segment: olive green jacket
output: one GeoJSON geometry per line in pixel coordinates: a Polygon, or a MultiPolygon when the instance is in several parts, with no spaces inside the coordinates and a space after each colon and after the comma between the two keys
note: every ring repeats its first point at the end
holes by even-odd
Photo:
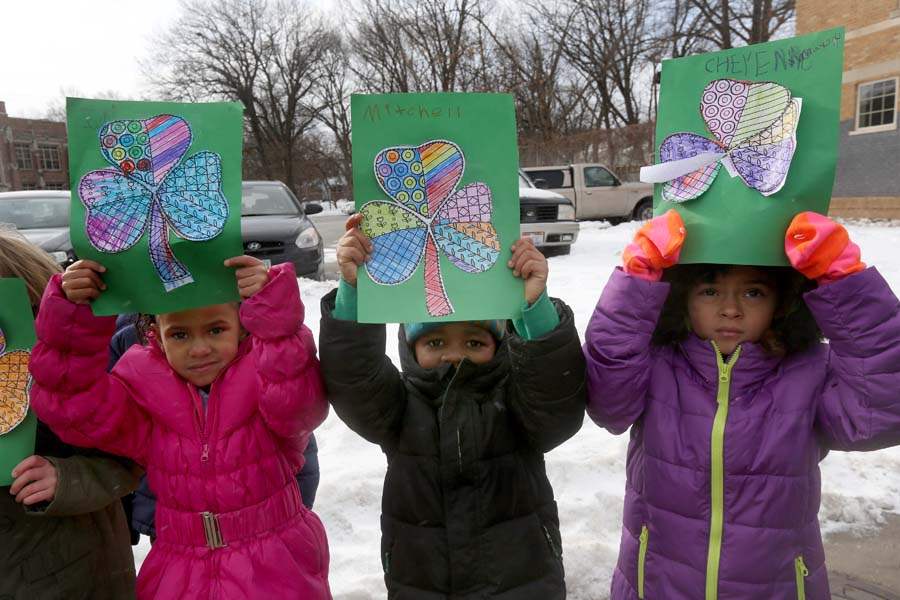
{"type": "Polygon", "coordinates": [[[127,460],[62,444],[44,425],[39,424],[36,453],[45,457],[57,467],[58,489],[53,501],[26,508],[17,503],[7,487],[0,488],[0,600],[114,600],[135,598],[135,570],[128,529],[120,498],[137,488],[140,470],[127,460]]]}

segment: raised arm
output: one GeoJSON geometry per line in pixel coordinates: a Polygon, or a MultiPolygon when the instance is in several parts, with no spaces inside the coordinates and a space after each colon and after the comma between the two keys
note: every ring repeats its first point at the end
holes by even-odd
{"type": "Polygon", "coordinates": [[[506,342],[510,360],[510,388],[513,392],[509,400],[509,409],[523,429],[531,445],[541,452],[548,452],[575,434],[582,425],[586,401],[585,364],[571,309],[560,300],[551,300],[543,294],[525,313],[522,321],[515,321],[517,334],[510,334],[506,342]],[[549,331],[543,331],[539,321],[555,323],[549,331]],[[549,317],[539,318],[534,311],[546,311],[549,317]],[[531,339],[528,333],[537,330],[542,334],[531,339]]]}
{"type": "Polygon", "coordinates": [[[588,415],[599,425],[618,435],[625,431],[643,414],[651,367],[651,338],[669,291],[669,284],[660,282],[664,269],[677,263],[686,234],[682,220],[676,211],[671,211],[646,223],[637,233],[633,241],[623,252],[623,268],[614,271],[602,293],[588,326],[583,350],[587,361],[588,395],[588,415]]]}
{"type": "Polygon", "coordinates": [[[851,241],[845,228],[825,216],[805,211],[794,218],[785,235],[785,250],[794,268],[820,284],[817,289],[806,294],[805,300],[824,334],[829,340],[824,386],[816,412],[816,426],[829,447],[844,450],[869,450],[900,444],[900,303],[886,282],[874,268],[865,269],[858,246],[851,241]]]}
{"type": "Polygon", "coordinates": [[[260,411],[268,427],[279,436],[286,438],[307,435],[327,417],[328,408],[312,333],[303,323],[304,311],[293,266],[288,262],[269,269],[267,282],[241,304],[240,322],[251,335],[252,352],[261,384],[260,411]]]}
{"type": "Polygon", "coordinates": [[[36,323],[37,343],[32,351],[29,367],[32,376],[31,403],[38,417],[64,441],[76,446],[93,447],[146,464],[145,460],[152,426],[149,416],[134,402],[126,385],[113,374],[106,373],[108,344],[115,327],[115,317],[95,317],[86,303],[76,304],[67,299],[62,287],[62,275],[55,275],[50,281],[44,294],[36,323]]]}
{"type": "Polygon", "coordinates": [[[341,309],[355,314],[356,289],[342,280],[340,290],[332,292],[323,297],[321,305],[320,344],[322,368],[329,400],[339,416],[350,428],[369,441],[384,447],[391,447],[397,439],[406,407],[406,393],[400,374],[385,353],[386,339],[386,327],[380,324],[361,324],[348,314],[341,314],[335,309],[339,293],[341,309]],[[341,320],[338,316],[348,317],[341,320]]]}
{"type": "Polygon", "coordinates": [[[843,450],[870,450],[900,444],[900,303],[876,269],[870,268],[808,293],[805,299],[823,332],[829,340],[826,377],[822,394],[816,413],[816,425],[830,447],[843,450]]]}

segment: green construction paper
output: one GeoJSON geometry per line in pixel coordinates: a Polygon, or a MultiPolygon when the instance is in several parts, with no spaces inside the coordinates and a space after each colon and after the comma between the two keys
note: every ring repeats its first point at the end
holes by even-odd
{"type": "Polygon", "coordinates": [[[662,198],[662,183],[654,186],[654,215],[661,215],[673,207],[681,214],[688,232],[680,258],[680,263],[746,264],[772,266],[789,266],[784,250],[784,234],[793,216],[804,210],[827,214],[833,184],[839,139],[839,120],[844,34],[842,27],[802,36],[741,48],[663,61],[656,135],[657,148],[668,135],[681,131],[693,132],[714,140],[699,111],[702,90],[711,81],[724,78],[755,82],[771,81],[787,87],[794,98],[802,98],[802,109],[796,134],[797,146],[783,188],[768,197],[749,187],[738,177],[732,178],[722,166],[711,187],[699,197],[682,203],[668,202],[662,198]]]}
{"type": "Polygon", "coordinates": [[[438,253],[446,292],[455,312],[443,317],[432,317],[426,309],[423,259],[409,279],[397,285],[381,285],[372,281],[363,267],[358,270],[358,321],[379,323],[502,319],[520,316],[524,290],[523,283],[506,265],[511,256],[510,246],[520,237],[518,182],[518,157],[513,96],[505,94],[452,93],[416,94],[353,95],[351,102],[353,121],[353,178],[356,209],[373,200],[394,201],[379,185],[374,169],[375,156],[382,150],[398,146],[418,146],[432,140],[448,140],[458,145],[465,158],[464,170],[455,191],[473,182],[482,182],[491,189],[493,209],[491,222],[499,235],[500,253],[494,265],[481,273],[466,273],[452,263],[439,248],[438,253]]]}
{"type": "MultiPolygon", "coordinates": [[[[19,350],[31,350],[35,342],[34,320],[29,298],[23,281],[16,278],[0,278],[0,327],[6,337],[6,351],[19,350]]],[[[21,461],[34,453],[37,420],[30,408],[26,418],[8,433],[0,435],[0,486],[9,486],[12,482],[11,470],[21,461]]]]}
{"type": "Polygon", "coordinates": [[[67,118],[72,205],[70,226],[73,245],[78,257],[98,261],[108,269],[102,277],[108,288],[91,304],[95,315],[108,315],[137,312],[157,314],[177,311],[212,304],[234,301],[239,299],[233,269],[222,266],[224,259],[242,254],[240,219],[242,140],[242,105],[230,102],[208,103],[136,102],[67,98],[67,118]],[[92,245],[86,234],[86,209],[79,196],[79,183],[88,172],[101,169],[122,171],[101,155],[100,129],[106,123],[122,119],[144,120],[167,114],[183,118],[190,126],[192,137],[191,142],[173,168],[200,152],[206,151],[218,154],[221,159],[221,190],[228,205],[228,217],[222,231],[208,241],[188,241],[176,235],[170,224],[168,238],[173,254],[190,272],[193,282],[167,292],[149,258],[149,223],[138,241],[129,249],[116,253],[100,251],[92,245]]]}

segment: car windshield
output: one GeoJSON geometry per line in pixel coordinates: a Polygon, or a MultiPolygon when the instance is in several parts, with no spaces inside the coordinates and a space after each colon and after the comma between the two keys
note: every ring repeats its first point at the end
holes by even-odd
{"type": "Polygon", "coordinates": [[[533,186],[532,182],[521,172],[518,173],[519,181],[519,188],[532,188],[533,186]]]}
{"type": "Polygon", "coordinates": [[[62,197],[49,198],[45,197],[30,197],[26,198],[0,199],[0,223],[10,223],[20,230],[47,228],[67,228],[69,224],[69,199],[62,197]]]}
{"type": "Polygon", "coordinates": [[[293,200],[285,189],[279,186],[247,186],[242,189],[242,216],[273,215],[297,215],[300,211],[293,200]]]}

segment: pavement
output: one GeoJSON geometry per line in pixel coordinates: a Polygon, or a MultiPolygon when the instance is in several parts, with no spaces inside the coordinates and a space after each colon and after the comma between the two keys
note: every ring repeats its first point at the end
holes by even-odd
{"type": "Polygon", "coordinates": [[[850,533],[833,534],[825,541],[825,554],[829,569],[832,594],[833,599],[850,600],[900,600],[900,515],[887,515],[886,522],[878,531],[862,535],[850,533]]]}
{"type": "MultiPolygon", "coordinates": [[[[900,600],[900,515],[888,515],[884,526],[877,531],[862,535],[850,533],[833,534],[825,541],[825,551],[833,600],[900,600]]],[[[325,278],[337,280],[338,274],[334,250],[335,244],[343,233],[346,215],[311,215],[311,219],[322,237],[325,250],[325,278]]]]}
{"type": "Polygon", "coordinates": [[[339,277],[334,250],[337,240],[342,236],[345,229],[345,222],[348,215],[327,215],[317,214],[309,217],[322,237],[325,250],[325,278],[331,280],[337,280],[339,277]]]}

